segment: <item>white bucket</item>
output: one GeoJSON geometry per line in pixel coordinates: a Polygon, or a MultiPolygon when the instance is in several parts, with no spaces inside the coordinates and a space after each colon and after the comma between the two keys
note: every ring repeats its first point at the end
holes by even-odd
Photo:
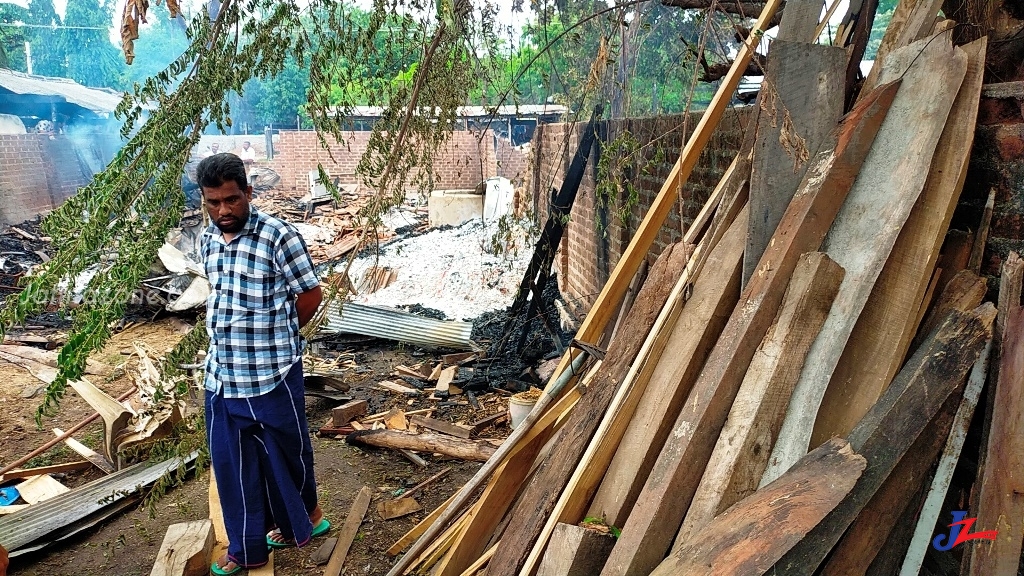
{"type": "Polygon", "coordinates": [[[527,399],[519,398],[514,394],[509,400],[510,427],[514,429],[525,420],[537,402],[537,398],[527,399]]]}

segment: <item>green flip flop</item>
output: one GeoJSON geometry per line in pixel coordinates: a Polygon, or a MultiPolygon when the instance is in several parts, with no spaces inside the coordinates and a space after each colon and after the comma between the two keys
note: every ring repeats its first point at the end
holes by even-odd
{"type": "MultiPolygon", "coordinates": [[[[331,526],[330,522],[326,518],[322,518],[318,524],[312,529],[311,537],[317,537],[326,533],[330,530],[331,526]]],[[[271,534],[267,534],[267,545],[273,548],[279,549],[294,546],[295,544],[294,540],[289,542],[277,542],[271,538],[271,534]]]]}
{"type": "MultiPolygon", "coordinates": [[[[235,564],[235,568],[229,571],[222,569],[216,560],[211,565],[211,573],[217,576],[228,576],[236,574],[245,569],[236,563],[235,564]]],[[[230,561],[233,563],[235,561],[230,561]]]]}

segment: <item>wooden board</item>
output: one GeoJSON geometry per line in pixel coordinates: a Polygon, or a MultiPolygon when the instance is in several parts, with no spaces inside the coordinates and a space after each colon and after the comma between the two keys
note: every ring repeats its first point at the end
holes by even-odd
{"type": "Polygon", "coordinates": [[[777,434],[808,350],[827,316],[844,274],[842,268],[823,253],[813,252],[801,256],[788,287],[779,313],[751,361],[734,403],[676,539],[674,549],[700,531],[727,508],[755,491],[767,464],[772,442],[777,434]]]}
{"type": "Polygon", "coordinates": [[[776,41],[772,45],[772,51],[775,47],[775,43],[779,41],[796,42],[812,42],[816,40],[815,32],[822,9],[822,4],[820,0],[788,0],[783,15],[776,41]]]}
{"type": "Polygon", "coordinates": [[[436,386],[436,393],[442,397],[448,394],[451,382],[455,379],[458,373],[458,366],[452,366],[442,370],[438,378],[436,386]]]}
{"type": "MultiPolygon", "coordinates": [[[[99,454],[73,438],[69,437],[64,439],[65,444],[74,451],[101,470],[108,474],[115,472],[114,464],[101,454],[99,454]]],[[[65,433],[59,428],[54,428],[53,431],[56,436],[61,436],[65,433]]]]}
{"type": "Polygon", "coordinates": [[[978,358],[991,334],[996,308],[990,304],[985,304],[970,313],[952,312],[947,319],[908,362],[880,399],[849,435],[850,445],[868,460],[868,467],[848,496],[798,544],[776,563],[773,573],[785,576],[814,574],[826,556],[873,497],[954,390],[961,386],[967,373],[978,358]]]}
{"type": "Polygon", "coordinates": [[[77,461],[75,462],[65,463],[26,469],[15,469],[0,475],[0,482],[6,482],[10,480],[21,478],[26,478],[43,474],[49,474],[62,473],[83,470],[88,468],[93,464],[87,461],[77,461]]]}
{"type": "Polygon", "coordinates": [[[966,177],[978,109],[984,66],[986,40],[980,40],[962,48],[969,58],[967,72],[938,142],[924,188],[911,211],[856,323],[829,383],[818,413],[810,445],[816,446],[834,435],[845,436],[874,403],[898,371],[918,330],[921,304],[924,300],[943,240],[966,177]]]}
{"type": "Polygon", "coordinates": [[[168,527],[158,553],[150,576],[205,576],[210,573],[215,537],[212,522],[208,519],[173,524],[168,527]]]}
{"type": "Polygon", "coordinates": [[[891,54],[881,79],[902,78],[902,86],[862,168],[822,247],[847,272],[831,312],[811,349],[794,392],[762,483],[766,483],[777,477],[807,452],[822,399],[859,316],[909,214],[924,186],[938,140],[966,70],[967,58],[963,51],[941,41],[926,40],[891,54]]]}
{"type": "MultiPolygon", "coordinates": [[[[782,39],[782,32],[769,49],[766,77],[761,93],[750,185],[750,212],[743,270],[743,286],[749,280],[807,170],[810,158],[822,146],[834,146],[827,139],[835,136],[834,129],[843,113],[847,54],[843,48],[782,39]]],[[[801,14],[814,21],[806,35],[812,34],[820,12],[820,2],[811,1],[817,10],[787,2],[783,21],[792,16],[791,21],[801,14]]]]}
{"type": "Polygon", "coordinates": [[[21,498],[31,505],[69,491],[69,488],[47,474],[44,474],[28,478],[17,485],[18,490],[21,498]]]}
{"type": "Polygon", "coordinates": [[[614,535],[602,533],[575,525],[559,523],[552,533],[549,547],[537,569],[537,576],[591,576],[599,572],[614,544],[614,535]]]}
{"type": "Polygon", "coordinates": [[[377,383],[378,386],[389,391],[410,396],[417,396],[422,395],[420,391],[414,388],[391,381],[382,381],[377,383]]]}
{"type": "Polygon", "coordinates": [[[470,438],[472,430],[447,422],[423,416],[414,416],[409,420],[413,424],[439,432],[465,439],[470,438]]]}
{"type": "Polygon", "coordinates": [[[414,499],[410,497],[404,497],[393,500],[379,502],[376,509],[383,520],[389,520],[417,512],[423,509],[421,505],[414,499]]]}
{"type": "Polygon", "coordinates": [[[749,363],[779,309],[786,287],[800,255],[817,249],[844,200],[898,89],[897,83],[878,91],[851,112],[840,125],[836,149],[819,152],[816,156],[762,260],[725,327],[672,430],[672,442],[666,442],[632,510],[602,575],[647,574],[664,559],[680,526],[749,363]]]}
{"type": "MultiPolygon", "coordinates": [[[[510,520],[504,536],[489,564],[489,570],[513,572],[521,566],[547,521],[562,488],[568,481],[616,390],[639,351],[666,301],[672,288],[683,271],[691,253],[685,245],[675,244],[667,247],[654,265],[618,335],[610,344],[602,365],[576,407],[569,415],[566,423],[537,472],[510,513],[510,520]]],[[[466,532],[473,537],[455,549],[455,553],[438,572],[438,576],[461,574],[486,548],[486,542],[501,516],[488,518],[489,530],[477,530],[478,521],[471,524],[466,532]],[[471,552],[462,553],[463,545],[471,552]]]]}
{"type": "MultiPolygon", "coordinates": [[[[989,193],[983,212],[982,218],[978,229],[975,236],[967,266],[968,269],[976,273],[980,273],[993,215],[996,189],[992,188],[989,193]]],[[[988,38],[983,38],[977,42],[985,42],[988,38]]]]}
{"type": "Polygon", "coordinates": [[[338,540],[324,571],[324,576],[340,576],[343,567],[350,547],[356,536],[372,498],[372,490],[364,485],[357,494],[350,508],[343,525],[337,536],[338,540]]]}
{"type": "Polygon", "coordinates": [[[972,309],[981,303],[988,289],[986,280],[969,270],[962,270],[954,276],[949,281],[935,303],[926,315],[920,326],[918,335],[913,340],[911,350],[915,350],[920,344],[941,322],[951,310],[959,310],[963,311],[972,309]]]}
{"type": "Polygon", "coordinates": [[[1024,438],[1020,433],[1020,426],[1024,419],[1024,387],[1020,386],[1024,378],[1024,309],[1019,305],[1024,277],[1024,263],[1016,253],[1011,252],[1003,265],[1000,292],[1001,335],[998,374],[991,406],[991,422],[987,443],[984,447],[984,464],[978,475],[977,520],[972,531],[998,530],[999,538],[994,541],[982,540],[973,544],[970,554],[970,576],[980,576],[1017,573],[1024,534],[1024,456],[1024,438]]]}
{"type": "Polygon", "coordinates": [[[652,576],[696,576],[700,575],[729,576],[755,576],[764,574],[773,563],[795,544],[848,494],[866,467],[865,459],[854,452],[846,441],[837,437],[808,454],[777,481],[745,498],[718,517],[701,532],[666,559],[652,572],[652,576]]]}
{"type": "Polygon", "coordinates": [[[215,541],[211,555],[213,560],[217,560],[227,553],[228,542],[222,508],[220,503],[219,494],[213,469],[211,466],[209,470],[210,476],[208,494],[208,506],[209,518],[212,522],[215,541]]]}
{"type": "Polygon", "coordinates": [[[638,402],[624,426],[620,439],[587,512],[587,516],[602,518],[611,525],[622,526],[654,463],[671,429],[672,419],[678,412],[739,297],[740,271],[747,227],[743,219],[738,219],[709,256],[704,273],[699,275],[694,283],[691,297],[686,302],[669,332],[664,346],[671,354],[658,353],[649,363],[653,368],[638,402]]]}
{"type": "MultiPolygon", "coordinates": [[[[907,46],[926,35],[931,31],[942,4],[942,0],[903,0],[897,3],[896,7],[879,45],[875,58],[875,63],[864,82],[862,90],[866,91],[880,83],[879,75],[890,53],[907,46]]],[[[950,40],[947,34],[942,40],[950,40]]]]}
{"type": "Polygon", "coordinates": [[[341,406],[337,407],[332,410],[333,425],[336,427],[341,427],[358,418],[365,415],[368,409],[368,404],[366,400],[354,400],[341,406]]]}

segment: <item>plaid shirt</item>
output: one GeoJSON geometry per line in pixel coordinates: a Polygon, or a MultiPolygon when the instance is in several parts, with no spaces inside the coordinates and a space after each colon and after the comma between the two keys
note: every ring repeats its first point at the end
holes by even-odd
{"type": "Polygon", "coordinates": [[[302,348],[294,297],[319,285],[305,242],[293,226],[281,220],[262,213],[251,207],[248,222],[227,245],[220,230],[213,224],[203,232],[201,253],[206,273],[212,287],[207,303],[206,328],[211,340],[206,362],[205,388],[215,394],[221,390],[227,399],[259,396],[273,390],[293,364],[301,358],[302,348]]]}

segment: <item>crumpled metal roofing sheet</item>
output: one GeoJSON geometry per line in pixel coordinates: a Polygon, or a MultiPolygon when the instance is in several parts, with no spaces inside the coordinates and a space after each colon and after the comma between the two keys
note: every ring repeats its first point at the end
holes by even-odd
{"type": "Polygon", "coordinates": [[[122,95],[112,90],[86,87],[70,79],[32,75],[0,68],[0,87],[17,94],[24,95],[30,94],[62,97],[69,103],[78,105],[98,113],[112,113],[122,100],[122,95]]]}
{"type": "Polygon", "coordinates": [[[339,311],[338,302],[331,302],[328,319],[321,331],[327,333],[350,333],[405,342],[430,348],[445,347],[459,349],[474,349],[471,339],[472,323],[467,322],[443,321],[423,317],[391,308],[372,306],[347,301],[339,311]]]}

